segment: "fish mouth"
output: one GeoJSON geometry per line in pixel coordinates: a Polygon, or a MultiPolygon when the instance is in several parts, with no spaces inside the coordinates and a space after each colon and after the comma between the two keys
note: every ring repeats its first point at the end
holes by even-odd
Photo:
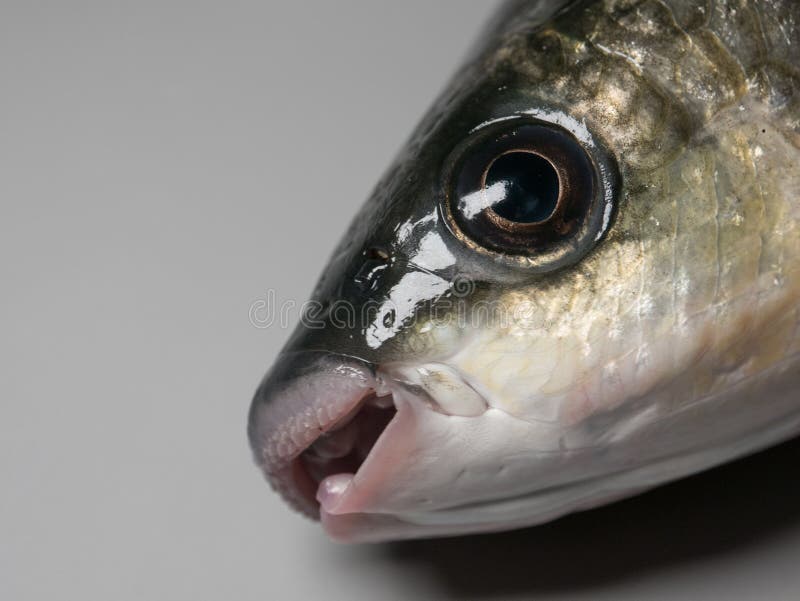
{"type": "Polygon", "coordinates": [[[407,411],[398,411],[394,395],[370,364],[347,358],[324,356],[314,358],[302,352],[302,356],[282,358],[262,383],[254,397],[248,423],[248,433],[255,460],[271,486],[294,509],[314,520],[329,515],[360,512],[368,504],[371,497],[391,470],[392,458],[402,444],[403,438],[393,433],[407,421],[407,411]]]}
{"type": "Polygon", "coordinates": [[[269,483],[293,508],[320,522],[328,536],[341,542],[368,542],[504,530],[541,523],[569,513],[622,498],[788,438],[800,430],[796,401],[800,357],[797,353],[716,393],[659,417],[637,403],[602,416],[598,430],[590,421],[573,425],[521,419],[490,405],[484,412],[459,388],[460,406],[446,393],[453,383],[442,366],[413,367],[422,376],[437,367],[435,381],[422,380],[431,390],[416,388],[412,372],[397,365],[376,366],[336,355],[315,357],[302,353],[281,357],[257,390],[250,412],[248,432],[255,459],[269,483]],[[569,444],[585,439],[593,444],[569,444]],[[766,401],[773,407],[764,415],[766,401]]]}

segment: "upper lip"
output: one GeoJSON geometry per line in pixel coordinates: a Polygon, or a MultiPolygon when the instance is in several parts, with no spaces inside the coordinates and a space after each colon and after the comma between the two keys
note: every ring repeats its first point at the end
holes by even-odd
{"type": "MultiPolygon", "coordinates": [[[[300,375],[285,377],[286,369],[275,368],[264,380],[254,396],[248,423],[248,433],[255,460],[270,484],[293,507],[309,517],[319,518],[320,508],[317,499],[322,482],[328,477],[336,475],[342,464],[336,461],[313,466],[317,469],[312,473],[302,454],[324,435],[340,428],[357,417],[369,401],[389,394],[368,364],[336,358],[334,363],[319,362],[309,373],[300,375]]],[[[360,461],[354,460],[348,466],[356,470],[360,461]]]]}

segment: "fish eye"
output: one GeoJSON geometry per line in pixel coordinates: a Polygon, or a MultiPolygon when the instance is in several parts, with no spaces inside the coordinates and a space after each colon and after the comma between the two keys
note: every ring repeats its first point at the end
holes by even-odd
{"type": "Polygon", "coordinates": [[[587,149],[599,151],[595,144],[587,145],[565,128],[553,124],[516,120],[474,134],[453,152],[447,166],[443,211],[451,230],[460,239],[473,249],[542,272],[551,271],[576,262],[592,249],[608,228],[613,214],[614,169],[608,157],[595,158],[587,149]]]}

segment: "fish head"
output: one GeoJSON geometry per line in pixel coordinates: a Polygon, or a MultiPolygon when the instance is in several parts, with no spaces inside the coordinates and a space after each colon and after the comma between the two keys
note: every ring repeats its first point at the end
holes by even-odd
{"type": "MultiPolygon", "coordinates": [[[[799,251],[797,144],[768,100],[747,96],[737,71],[719,69],[715,93],[700,104],[686,99],[666,71],[638,66],[616,46],[649,35],[657,59],[685,41],[663,17],[648,15],[620,30],[602,5],[567,14],[534,2],[520,19],[518,2],[512,19],[502,16],[418,127],[352,223],[325,269],[297,328],[255,394],[247,427],[254,456],[271,484],[295,509],[320,520],[328,534],[341,541],[368,541],[501,530],[533,524],[628,495],[741,454],[792,432],[794,421],[774,430],[767,427],[790,414],[798,377],[798,265],[787,258],[799,251]]],[[[700,78],[702,65],[689,65],[684,76],[700,78]]]]}

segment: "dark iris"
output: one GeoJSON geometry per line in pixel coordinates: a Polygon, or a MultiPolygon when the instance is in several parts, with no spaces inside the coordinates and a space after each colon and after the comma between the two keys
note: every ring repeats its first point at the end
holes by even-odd
{"type": "Polygon", "coordinates": [[[492,193],[497,188],[502,195],[492,206],[492,210],[499,216],[511,221],[521,223],[535,223],[547,220],[553,213],[558,203],[559,191],[559,182],[557,173],[549,161],[531,152],[511,152],[498,157],[488,170],[486,177],[486,188],[492,188],[492,193]]]}
{"type": "Polygon", "coordinates": [[[547,273],[575,263],[599,242],[612,222],[615,197],[608,193],[617,190],[618,172],[612,157],[600,146],[590,140],[578,139],[569,131],[557,125],[519,117],[509,117],[479,128],[454,148],[445,165],[443,211],[452,232],[470,248],[531,272],[547,273]]]}

